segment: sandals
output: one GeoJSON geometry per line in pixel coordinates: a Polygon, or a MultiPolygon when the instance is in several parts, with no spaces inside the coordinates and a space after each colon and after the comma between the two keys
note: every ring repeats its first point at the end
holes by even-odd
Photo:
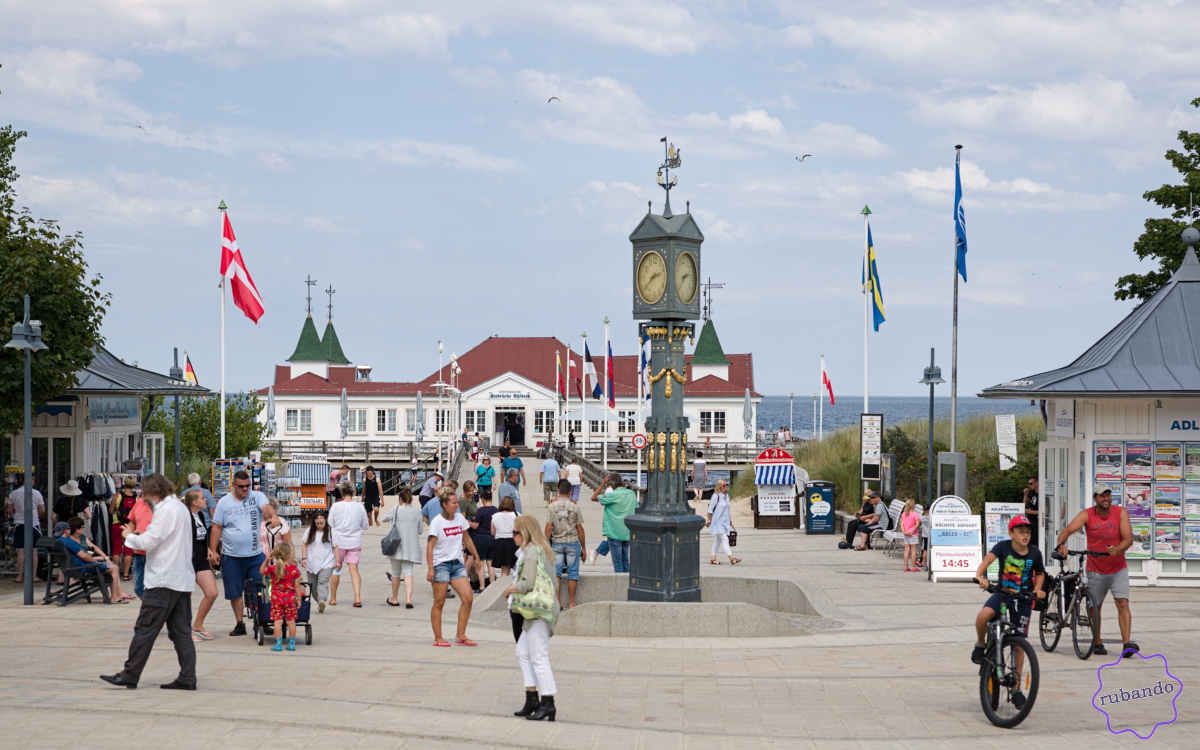
{"type": "Polygon", "coordinates": [[[198,636],[204,640],[213,640],[213,636],[205,630],[197,630],[193,628],[192,630],[193,634],[198,636]]]}
{"type": "Polygon", "coordinates": [[[130,576],[122,575],[121,580],[124,582],[132,581],[132,576],[130,576]]]}
{"type": "Polygon", "coordinates": [[[477,646],[477,643],[472,641],[468,639],[456,639],[454,642],[455,644],[463,646],[470,646],[472,647],[477,646]]]}
{"type": "Polygon", "coordinates": [[[126,603],[134,600],[136,597],[132,595],[127,594],[118,599],[113,603],[126,603]]]}
{"type": "Polygon", "coordinates": [[[713,565],[722,565],[722,563],[714,558],[710,560],[710,564],[713,565]]]}
{"type": "Polygon", "coordinates": [[[730,560],[730,564],[732,565],[736,565],[742,562],[742,558],[735,558],[730,560]]]}
{"type": "Polygon", "coordinates": [[[434,642],[432,645],[435,647],[444,647],[448,648],[452,645],[448,642],[434,642]]]}
{"type": "Polygon", "coordinates": [[[361,602],[355,602],[352,606],[356,608],[361,608],[362,606],[361,602]]]}
{"type": "Polygon", "coordinates": [[[397,602],[393,602],[391,598],[388,598],[386,601],[389,606],[399,607],[401,605],[397,602]]]}

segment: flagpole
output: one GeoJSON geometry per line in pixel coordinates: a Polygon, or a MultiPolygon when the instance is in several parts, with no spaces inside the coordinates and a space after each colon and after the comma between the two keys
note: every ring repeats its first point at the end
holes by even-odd
{"type": "MultiPolygon", "coordinates": [[[[223,275],[220,283],[221,293],[221,385],[220,408],[220,458],[224,459],[226,455],[226,428],[225,409],[226,395],[225,366],[226,361],[225,346],[225,333],[226,329],[225,310],[225,279],[223,275]]],[[[222,199],[219,209],[221,216],[220,228],[221,234],[221,245],[224,246],[224,228],[226,212],[226,206],[222,199]]]]}
{"type": "Polygon", "coordinates": [[[587,334],[584,331],[581,335],[583,343],[582,347],[584,354],[581,354],[581,370],[580,374],[581,382],[581,413],[584,430],[583,455],[585,459],[587,455],[587,445],[590,440],[590,422],[587,418],[586,409],[587,397],[588,391],[586,377],[586,362],[585,357],[587,352],[586,343],[587,334]]]}
{"type": "Polygon", "coordinates": [[[822,353],[821,358],[822,365],[821,370],[822,374],[820,386],[820,391],[821,395],[820,402],[819,439],[823,441],[823,403],[826,389],[824,375],[825,371],[824,364],[824,356],[822,353]]]}
{"type": "MultiPolygon", "coordinates": [[[[639,330],[638,343],[638,351],[637,360],[638,364],[637,373],[637,404],[635,430],[635,434],[641,434],[642,430],[642,409],[644,397],[642,387],[642,359],[643,353],[641,336],[639,330]]],[[[639,486],[641,482],[642,460],[642,449],[636,449],[637,461],[635,484],[639,486]]]]}
{"type": "Polygon", "coordinates": [[[602,377],[603,385],[604,407],[603,412],[605,415],[605,419],[603,423],[604,431],[602,442],[603,457],[602,462],[603,469],[607,472],[607,439],[609,432],[609,388],[608,375],[609,369],[608,352],[610,347],[609,342],[609,317],[604,318],[605,328],[605,337],[604,370],[602,377]]]}
{"type": "Polygon", "coordinates": [[[869,244],[868,239],[868,224],[870,212],[869,207],[865,206],[861,213],[864,219],[863,289],[864,311],[864,376],[863,399],[863,413],[869,413],[868,384],[868,334],[870,326],[870,302],[868,290],[872,285],[872,280],[868,263],[869,244]]]}
{"type": "MultiPolygon", "coordinates": [[[[958,280],[959,276],[958,259],[958,237],[956,225],[954,237],[954,247],[952,337],[951,390],[950,439],[950,453],[956,452],[956,405],[957,383],[957,345],[958,323],[958,280]]],[[[959,168],[962,145],[956,145],[956,175],[959,168]]]]}
{"type": "Polygon", "coordinates": [[[567,368],[564,383],[565,394],[564,399],[564,420],[562,434],[565,444],[570,448],[569,442],[567,442],[567,435],[571,432],[570,428],[569,411],[569,391],[570,387],[571,355],[569,342],[566,346],[567,368]]]}

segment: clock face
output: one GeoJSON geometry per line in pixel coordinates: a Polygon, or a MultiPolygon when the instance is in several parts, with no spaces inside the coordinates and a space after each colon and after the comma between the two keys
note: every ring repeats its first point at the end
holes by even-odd
{"type": "Polygon", "coordinates": [[[679,300],[684,304],[690,304],[695,298],[698,284],[697,279],[697,270],[694,258],[691,254],[685,251],[679,255],[676,263],[675,276],[676,293],[679,300]]]}
{"type": "Polygon", "coordinates": [[[654,251],[649,251],[642,258],[637,269],[637,284],[639,294],[645,303],[650,304],[657,303],[663,296],[666,289],[667,279],[666,266],[662,255],[654,251]]]}

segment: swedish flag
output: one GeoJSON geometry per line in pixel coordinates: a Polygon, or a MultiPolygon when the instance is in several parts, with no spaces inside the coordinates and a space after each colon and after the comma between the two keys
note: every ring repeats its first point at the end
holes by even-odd
{"type": "Polygon", "coordinates": [[[882,290],[877,271],[873,242],[870,229],[868,224],[867,233],[867,243],[868,249],[863,271],[863,280],[864,292],[871,294],[873,312],[874,330],[878,331],[880,324],[886,320],[882,295],[882,290]]]}

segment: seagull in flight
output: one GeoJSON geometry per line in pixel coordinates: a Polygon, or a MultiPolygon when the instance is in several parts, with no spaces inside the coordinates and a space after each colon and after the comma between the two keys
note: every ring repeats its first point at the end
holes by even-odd
{"type": "Polygon", "coordinates": [[[143,130],[143,132],[148,134],[144,127],[137,125],[138,126],[133,126],[134,128],[143,130]]]}
{"type": "Polygon", "coordinates": [[[547,104],[548,104],[552,101],[557,100],[561,102],[561,98],[560,100],[557,96],[553,96],[548,99],[547,104]]]}
{"type": "Polygon", "coordinates": [[[804,156],[800,157],[795,157],[797,161],[804,162],[805,159],[813,155],[809,154],[805,154],[804,156]]]}

